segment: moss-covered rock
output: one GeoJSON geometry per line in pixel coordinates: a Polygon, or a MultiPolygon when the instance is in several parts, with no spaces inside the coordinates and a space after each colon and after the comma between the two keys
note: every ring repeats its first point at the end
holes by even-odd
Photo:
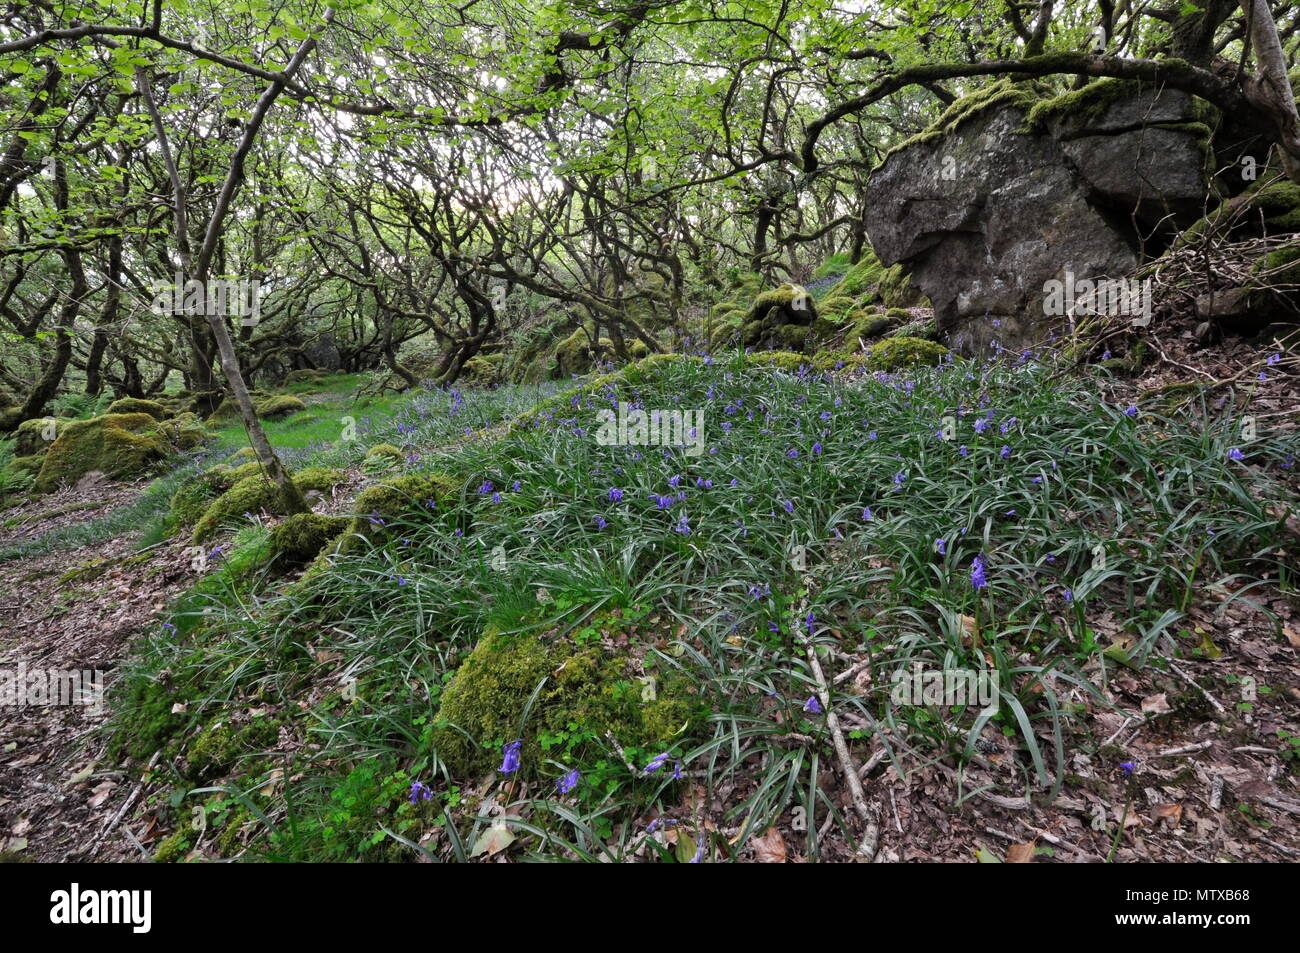
{"type": "Polygon", "coordinates": [[[794,374],[812,369],[813,365],[808,356],[803,354],[787,351],[768,351],[746,355],[746,362],[749,366],[772,368],[788,373],[794,374]]]}
{"type": "Polygon", "coordinates": [[[879,296],[883,304],[888,308],[903,309],[928,303],[924,295],[911,285],[909,272],[901,265],[896,265],[882,272],[878,287],[879,296]]]}
{"type": "Polygon", "coordinates": [[[354,502],[355,514],[333,551],[340,554],[354,550],[364,539],[374,543],[386,538],[394,525],[413,518],[426,517],[440,509],[451,505],[459,489],[457,482],[444,474],[433,473],[429,474],[412,474],[388,478],[362,491],[354,502]]]}
{"type": "Polygon", "coordinates": [[[192,412],[184,412],[160,421],[155,428],[156,433],[178,450],[183,451],[196,449],[204,444],[211,435],[207,429],[192,412]]]}
{"type": "Polygon", "coordinates": [[[50,417],[43,417],[23,421],[15,431],[15,454],[19,456],[42,455],[66,428],[68,421],[50,417]]]}
{"type": "Polygon", "coordinates": [[[149,414],[112,414],[69,423],[46,453],[42,468],[35,482],[35,489],[40,492],[51,492],[61,483],[73,481],[90,471],[100,471],[110,478],[119,479],[137,476],[166,455],[168,447],[155,428],[156,421],[149,414]]]}
{"type": "Polygon", "coordinates": [[[288,372],[283,379],[283,384],[293,384],[305,382],[313,382],[318,381],[326,376],[326,372],[318,369],[299,369],[288,372]]]}
{"type": "Polygon", "coordinates": [[[606,337],[593,342],[588,331],[580,328],[556,345],[555,354],[555,375],[561,379],[577,375],[587,374],[598,364],[609,360],[613,355],[613,345],[606,337]]]}
{"type": "Polygon", "coordinates": [[[687,733],[702,713],[681,678],[659,678],[655,701],[642,702],[642,688],[630,657],[607,653],[598,647],[579,647],[563,639],[548,642],[531,635],[508,635],[488,629],[444,691],[432,740],[437,754],[457,777],[470,777],[501,763],[501,745],[520,740],[520,762],[526,772],[541,764],[546,755],[542,742],[580,726],[594,734],[593,741],[570,750],[575,759],[600,750],[606,732],[612,733],[625,748],[660,751],[687,733]],[[538,693],[521,736],[517,738],[521,716],[534,692],[538,693]]]}
{"type": "MultiPolygon", "coordinates": [[[[274,483],[258,471],[238,480],[227,490],[223,492],[212,501],[196,524],[192,536],[193,542],[197,544],[207,539],[225,523],[238,519],[245,513],[275,512],[279,505],[279,492],[274,483]]],[[[291,478],[296,486],[305,493],[309,491],[328,492],[333,486],[346,481],[347,475],[343,471],[319,467],[305,469],[291,478]]],[[[244,466],[260,469],[256,463],[244,466]]]]}
{"type": "Polygon", "coordinates": [[[767,349],[803,347],[807,331],[817,318],[818,313],[811,294],[804,288],[786,284],[757,296],[742,325],[742,342],[745,347],[767,349]],[[804,328],[802,333],[789,328],[804,328]]]}
{"type": "Polygon", "coordinates": [[[402,467],[405,461],[405,456],[400,448],[388,443],[382,443],[371,447],[367,452],[363,464],[363,469],[373,473],[402,467]]]}
{"type": "Polygon", "coordinates": [[[352,522],[351,518],[340,516],[336,517],[313,513],[293,514],[271,530],[272,549],[277,560],[286,565],[303,565],[316,558],[329,543],[348,530],[352,522]]]}
{"type": "Polygon", "coordinates": [[[897,323],[896,319],[880,313],[861,313],[855,320],[845,343],[850,346],[881,336],[897,323]]]}
{"type": "Polygon", "coordinates": [[[288,416],[306,409],[306,405],[299,397],[283,394],[270,397],[256,404],[255,410],[259,418],[275,419],[288,416]]]}
{"type": "Polygon", "coordinates": [[[885,340],[871,347],[866,360],[866,366],[872,370],[892,372],[902,369],[927,366],[936,366],[951,352],[939,343],[916,338],[902,337],[893,337],[885,340]]]}
{"type": "Polygon", "coordinates": [[[162,420],[172,415],[169,409],[157,401],[130,397],[125,397],[114,401],[107,407],[107,414],[146,413],[158,420],[162,420]]]}

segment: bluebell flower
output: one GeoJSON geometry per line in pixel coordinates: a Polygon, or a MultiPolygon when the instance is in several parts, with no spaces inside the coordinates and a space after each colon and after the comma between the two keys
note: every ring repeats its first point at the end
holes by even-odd
{"type": "Polygon", "coordinates": [[[999,455],[1002,459],[1008,458],[1011,452],[1011,448],[1007,445],[1003,445],[999,455]]]}
{"type": "Polygon", "coordinates": [[[787,500],[782,503],[784,509],[788,514],[793,513],[794,509],[794,505],[792,501],[787,500]]]}
{"type": "Polygon", "coordinates": [[[608,489],[607,497],[610,502],[617,502],[622,500],[624,494],[622,490],[617,488],[612,487],[608,489]]]}
{"type": "Polygon", "coordinates": [[[1228,454],[1229,458],[1233,460],[1240,460],[1244,459],[1244,453],[1238,448],[1231,448],[1228,454]]]}
{"type": "Polygon", "coordinates": [[[422,782],[418,781],[412,782],[409,795],[410,801],[413,805],[417,804],[420,800],[429,800],[433,795],[433,791],[422,782]]]}
{"type": "Polygon", "coordinates": [[[572,791],[577,785],[581,775],[577,769],[573,769],[557,780],[557,789],[560,794],[566,794],[572,791]]]}
{"type": "Polygon", "coordinates": [[[803,707],[804,711],[814,714],[821,714],[823,710],[816,696],[810,696],[805,703],[803,707]]]}
{"type": "Polygon", "coordinates": [[[520,756],[521,740],[515,740],[503,746],[503,763],[498,769],[499,773],[508,774],[514,773],[520,766],[520,756]]]}
{"type": "Polygon", "coordinates": [[[973,560],[970,578],[973,588],[978,590],[987,586],[984,558],[978,554],[973,560]]]}

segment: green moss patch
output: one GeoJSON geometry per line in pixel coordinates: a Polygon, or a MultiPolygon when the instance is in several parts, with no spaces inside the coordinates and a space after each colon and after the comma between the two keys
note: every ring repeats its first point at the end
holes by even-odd
{"type": "Polygon", "coordinates": [[[107,408],[108,414],[146,413],[158,420],[171,416],[171,412],[162,404],[151,400],[129,397],[114,400],[107,408]]]}
{"type": "MultiPolygon", "coordinates": [[[[264,510],[275,512],[279,502],[278,488],[259,472],[239,480],[213,500],[196,523],[192,538],[196,544],[205,541],[224,524],[238,519],[245,513],[256,514],[264,510]]],[[[293,483],[305,493],[309,490],[328,492],[333,486],[346,481],[347,475],[343,471],[326,468],[310,468],[293,476],[293,483]]],[[[256,463],[244,466],[257,467],[256,463]]]]}
{"type": "Polygon", "coordinates": [[[99,471],[111,478],[120,479],[139,475],[167,454],[168,447],[155,428],[156,420],[147,414],[111,414],[70,423],[50,447],[34,486],[39,492],[50,492],[63,482],[74,481],[88,472],[99,471]]]}
{"type": "Polygon", "coordinates": [[[544,640],[532,635],[509,635],[489,629],[444,690],[432,742],[437,754],[457,777],[468,777],[499,765],[502,745],[520,739],[521,764],[538,766],[547,755],[546,748],[582,728],[590,737],[567,746],[566,757],[581,758],[585,753],[605,750],[604,733],[611,732],[625,748],[659,751],[683,736],[700,717],[699,706],[685,690],[684,679],[659,678],[655,700],[642,702],[642,685],[631,657],[608,653],[598,647],[578,647],[564,639],[544,640]],[[535,691],[537,696],[522,727],[523,714],[535,691]]]}
{"type": "Polygon", "coordinates": [[[347,532],[353,521],[347,517],[337,517],[311,513],[292,515],[271,529],[272,549],[277,560],[288,566],[304,565],[312,561],[333,540],[343,533],[347,532]]]}
{"type": "Polygon", "coordinates": [[[259,402],[255,408],[256,413],[259,418],[273,419],[288,416],[306,409],[306,404],[298,397],[291,395],[278,395],[259,402]]]}
{"type": "Polygon", "coordinates": [[[873,346],[868,353],[866,366],[872,370],[892,372],[902,369],[927,366],[936,366],[950,353],[949,349],[938,343],[917,338],[905,337],[892,337],[873,346]]]}

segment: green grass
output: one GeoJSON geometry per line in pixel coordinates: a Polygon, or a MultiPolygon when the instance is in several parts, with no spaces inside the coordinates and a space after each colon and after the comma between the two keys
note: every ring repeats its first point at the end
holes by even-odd
{"type": "MultiPolygon", "coordinates": [[[[523,857],[622,860],[646,842],[649,816],[678,821],[686,843],[701,835],[669,770],[646,772],[648,758],[667,752],[709,790],[730,789],[726,817],[745,840],[797,807],[807,816],[805,855],[820,856],[818,830],[829,815],[837,839],[850,837],[852,823],[815,783],[831,752],[822,717],[803,710],[815,687],[800,636],[810,637],[830,674],[864,659],[871,677],[867,691],[835,690],[830,703],[864,746],[963,765],[988,720],[1008,745],[1021,782],[1007,792],[1050,798],[1059,786],[1079,697],[1103,706],[1102,690],[1120,664],[1140,666],[1195,649],[1177,627],[1193,602],[1219,590],[1218,610],[1251,597],[1265,576],[1294,593],[1297,556],[1270,504],[1295,508],[1294,435],[1238,443],[1239,421],[1203,404],[1178,419],[1106,403],[1096,380],[1051,380],[1056,368],[1034,361],[980,367],[960,362],[906,376],[784,373],[726,360],[675,363],[632,386],[614,379],[494,441],[479,435],[536,396],[518,389],[457,399],[441,391],[417,394],[368,420],[355,448],[298,447],[316,464],[380,441],[414,448],[406,469],[449,472],[463,485],[464,505],[389,527],[388,543],[344,557],[305,586],[279,587],[270,579],[212,603],[202,625],[151,637],[122,685],[115,731],[128,736],[153,708],[135,700],[165,667],[189,710],[165,735],[181,751],[205,724],[255,703],[280,711],[312,745],[291,756],[249,756],[220,795],[249,805],[254,855],[283,860],[410,858],[420,834],[437,826],[446,855],[464,860],[493,819],[442,762],[433,739],[441,693],[485,628],[568,641],[577,650],[621,629],[643,646],[646,675],[682,680],[710,713],[662,751],[617,749],[585,724],[543,742],[548,755],[520,766],[530,792],[510,801],[523,857]],[[706,454],[598,445],[596,412],[620,399],[705,412],[706,454]],[[892,704],[889,677],[913,663],[998,670],[1001,698],[997,714],[892,704]],[[1127,642],[1117,650],[1095,624],[1106,610],[1127,642]],[[582,779],[572,794],[556,796],[556,779],[575,769],[582,779]],[[433,797],[412,805],[404,795],[415,780],[428,785],[433,797]],[[985,649],[964,638],[963,615],[975,619],[985,649]],[[987,587],[972,586],[975,557],[986,563],[987,587]]],[[[215,794],[178,772],[177,804],[215,794]]],[[[735,850],[704,834],[704,854],[718,860],[735,850]]],[[[522,732],[529,732],[529,706],[517,713],[522,732]]],[[[474,740],[501,756],[498,738],[474,740]]]]}

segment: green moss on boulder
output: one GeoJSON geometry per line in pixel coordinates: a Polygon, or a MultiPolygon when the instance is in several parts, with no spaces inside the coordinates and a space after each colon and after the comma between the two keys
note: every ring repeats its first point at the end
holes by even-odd
{"type": "MultiPolygon", "coordinates": [[[[207,539],[225,523],[238,519],[245,513],[257,514],[263,510],[275,512],[279,504],[279,493],[276,485],[258,471],[238,480],[213,500],[196,523],[191,539],[197,544],[207,539]]],[[[311,490],[327,493],[333,486],[347,481],[347,475],[343,471],[326,468],[309,468],[291,477],[296,486],[305,493],[311,490]]],[[[260,469],[259,464],[245,464],[245,467],[260,469]]]]}
{"type": "Polygon", "coordinates": [[[288,416],[306,409],[306,404],[298,397],[291,395],[277,395],[266,399],[258,403],[255,408],[257,416],[261,418],[274,419],[288,416]]]}
{"type": "Polygon", "coordinates": [[[111,414],[70,423],[50,447],[35,483],[35,489],[40,492],[52,492],[60,483],[72,481],[91,471],[100,471],[110,478],[119,479],[137,476],[166,455],[168,447],[155,428],[156,420],[148,414],[111,414]]]}
{"type": "Polygon", "coordinates": [[[355,516],[345,529],[345,534],[333,550],[337,553],[346,553],[356,548],[363,539],[378,542],[389,534],[391,525],[416,516],[426,516],[449,505],[456,497],[460,486],[452,478],[443,474],[412,474],[385,479],[380,483],[362,490],[354,502],[355,516]]]}
{"type": "Polygon", "coordinates": [[[162,404],[156,401],[130,397],[125,397],[114,401],[107,407],[107,413],[112,414],[139,413],[146,413],[158,420],[171,416],[171,412],[162,404]]]}
{"type": "MultiPolygon", "coordinates": [[[[660,678],[655,701],[644,702],[631,657],[607,653],[598,647],[579,648],[563,639],[547,643],[532,635],[508,635],[489,629],[444,691],[432,740],[437,754],[457,777],[470,777],[497,765],[502,757],[500,746],[516,740],[521,712],[541,684],[521,739],[520,758],[526,770],[542,763],[547,754],[540,741],[549,734],[571,731],[574,724],[588,728],[601,740],[608,731],[626,748],[661,751],[685,734],[701,716],[700,707],[687,691],[684,678],[660,678]]],[[[594,741],[585,749],[572,751],[578,757],[604,749],[594,741]]]]}
{"type": "Polygon", "coordinates": [[[331,516],[313,513],[293,514],[271,530],[272,549],[278,561],[290,565],[304,565],[312,561],[333,540],[348,531],[352,521],[349,517],[331,516]]]}
{"type": "Polygon", "coordinates": [[[382,443],[371,447],[367,452],[363,464],[363,469],[369,472],[377,472],[401,467],[405,461],[405,456],[400,448],[388,443],[382,443]]]}
{"type": "Polygon", "coordinates": [[[927,366],[936,366],[950,353],[948,348],[935,342],[909,337],[893,337],[885,340],[873,346],[869,351],[865,365],[872,370],[892,372],[902,369],[927,366]]]}
{"type": "Polygon", "coordinates": [[[19,456],[43,455],[66,428],[68,421],[50,417],[43,417],[23,421],[15,431],[15,454],[19,456]]]}

